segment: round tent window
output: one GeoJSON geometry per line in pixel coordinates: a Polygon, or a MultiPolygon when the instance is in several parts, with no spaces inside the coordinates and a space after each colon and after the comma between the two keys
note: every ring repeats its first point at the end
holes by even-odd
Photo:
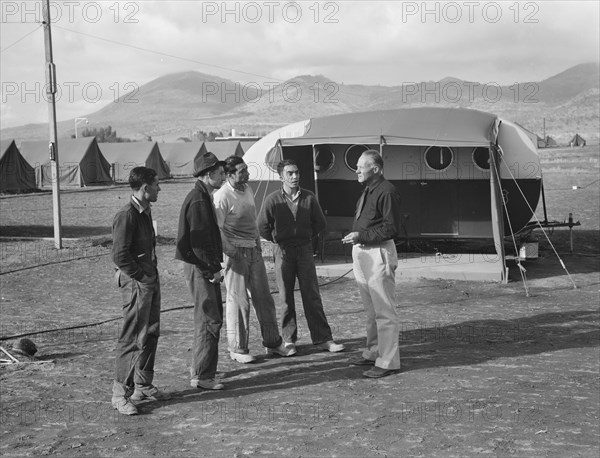
{"type": "Polygon", "coordinates": [[[344,156],[346,165],[352,171],[356,172],[357,168],[357,164],[358,160],[363,152],[370,148],[364,145],[356,144],[348,147],[346,151],[344,156]]]}
{"type": "Polygon", "coordinates": [[[489,149],[484,147],[475,147],[472,154],[472,159],[477,168],[484,171],[490,171],[490,156],[489,149]]]}
{"type": "Polygon", "coordinates": [[[448,168],[451,164],[453,160],[453,152],[451,148],[443,146],[432,146],[426,149],[424,156],[426,165],[431,169],[438,171],[442,171],[448,168]]]}
{"type": "Polygon", "coordinates": [[[322,173],[326,172],[332,168],[334,164],[335,160],[333,152],[330,146],[326,145],[315,146],[315,168],[318,173],[322,173]]]}
{"type": "Polygon", "coordinates": [[[277,167],[278,163],[282,160],[282,156],[280,148],[276,145],[270,149],[267,153],[265,157],[265,163],[272,171],[277,172],[277,167]]]}

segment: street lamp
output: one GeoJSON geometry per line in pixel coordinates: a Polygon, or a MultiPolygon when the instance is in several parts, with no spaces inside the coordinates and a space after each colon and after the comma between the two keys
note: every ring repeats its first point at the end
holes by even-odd
{"type": "Polygon", "coordinates": [[[78,131],[77,127],[79,123],[85,121],[86,124],[90,123],[89,122],[87,118],[76,118],[74,119],[75,127],[75,137],[77,140],[78,136],[78,131]]]}

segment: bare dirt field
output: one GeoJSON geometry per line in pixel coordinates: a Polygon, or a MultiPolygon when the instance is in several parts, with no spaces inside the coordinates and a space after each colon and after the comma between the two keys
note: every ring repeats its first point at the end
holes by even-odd
{"type": "Polygon", "coordinates": [[[39,349],[35,363],[5,365],[0,368],[0,454],[7,456],[255,456],[330,457],[436,456],[595,457],[599,455],[600,400],[599,363],[600,216],[599,149],[595,148],[541,150],[548,219],[564,221],[570,212],[581,225],[573,230],[574,251],[570,252],[568,229],[533,233],[540,242],[540,259],[525,262],[528,296],[515,263],[511,263],[509,284],[424,279],[397,284],[397,309],[402,321],[401,340],[402,373],[377,380],[363,378],[361,368],[347,365],[347,359],[364,345],[364,311],[353,279],[322,279],[322,297],[336,340],[346,345],[347,352],[335,354],[314,351],[300,310],[299,354],[291,358],[268,358],[263,355],[254,315],[251,322],[251,351],[260,356],[258,363],[243,366],[228,359],[224,327],[221,340],[219,368],[227,389],[218,393],[190,388],[188,368],[193,325],[191,304],[180,264],[172,258],[179,207],[193,181],[165,183],[153,211],[161,236],[158,251],[162,288],[163,309],[155,383],[173,396],[166,402],[145,402],[138,417],[119,416],[110,406],[115,341],[120,323],[119,297],[111,282],[113,269],[110,259],[110,226],[114,213],[130,196],[127,187],[66,191],[62,196],[65,249],[56,251],[51,240],[13,238],[52,236],[52,199],[48,193],[0,197],[0,288],[1,345],[9,349],[16,335],[29,334],[39,349]]]}

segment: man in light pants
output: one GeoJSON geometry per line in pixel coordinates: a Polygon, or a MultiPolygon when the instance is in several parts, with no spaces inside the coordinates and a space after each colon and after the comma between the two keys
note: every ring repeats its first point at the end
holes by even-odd
{"type": "Polygon", "coordinates": [[[242,363],[251,363],[256,359],[249,351],[249,334],[250,298],[259,322],[263,345],[268,355],[293,356],[297,351],[293,348],[285,347],[278,329],[275,305],[271,292],[263,258],[257,222],[254,194],[248,184],[249,174],[247,165],[240,156],[231,156],[225,159],[224,168],[227,182],[213,195],[218,225],[221,231],[223,250],[226,256],[224,274],[227,294],[225,315],[230,356],[232,360],[242,363]]]}
{"type": "Polygon", "coordinates": [[[395,272],[398,261],[394,238],[398,232],[401,220],[400,205],[400,197],[395,187],[383,177],[383,159],[376,150],[366,150],[360,157],[357,164],[358,181],[366,186],[358,202],[352,231],[343,238],[342,243],[352,243],[353,271],[365,309],[367,318],[366,328],[367,332],[366,348],[361,355],[350,359],[350,364],[374,367],[362,373],[365,377],[378,378],[393,374],[400,370],[399,340],[399,319],[395,309],[395,272]]]}

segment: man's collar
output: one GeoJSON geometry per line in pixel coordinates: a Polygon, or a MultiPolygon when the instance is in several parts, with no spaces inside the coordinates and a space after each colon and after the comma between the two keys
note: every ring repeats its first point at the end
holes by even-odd
{"type": "Polygon", "coordinates": [[[287,194],[285,191],[283,184],[281,187],[281,192],[284,197],[287,197],[293,199],[293,200],[300,196],[301,192],[301,188],[299,187],[297,188],[297,192],[291,195],[287,194]]]}
{"type": "Polygon", "coordinates": [[[383,175],[379,175],[376,179],[366,186],[367,188],[368,186],[368,192],[370,193],[374,191],[384,180],[384,179],[383,175]]]}
{"type": "Polygon", "coordinates": [[[150,203],[149,202],[147,207],[144,207],[142,203],[133,195],[131,197],[131,201],[132,203],[138,211],[139,213],[148,212],[149,212],[151,207],[150,203]]]}

